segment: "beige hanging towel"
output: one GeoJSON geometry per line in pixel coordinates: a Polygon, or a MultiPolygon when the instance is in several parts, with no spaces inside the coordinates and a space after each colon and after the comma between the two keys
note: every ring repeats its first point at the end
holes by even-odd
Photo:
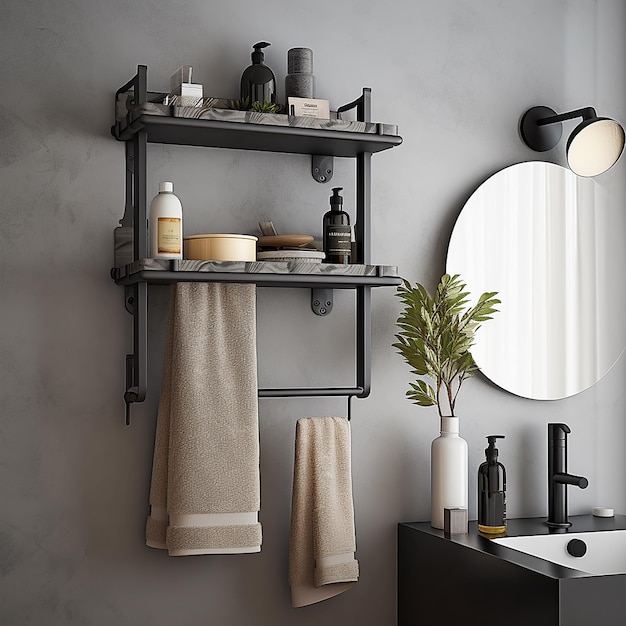
{"type": "Polygon", "coordinates": [[[347,590],[358,580],[359,570],[355,554],[356,547],[352,490],[350,428],[348,420],[342,417],[316,417],[297,420],[289,554],[289,578],[293,607],[302,607],[330,598],[347,590]]]}
{"type": "Polygon", "coordinates": [[[256,346],[256,285],[225,283],[177,283],[172,288],[167,340],[158,413],[150,497],[151,512],[146,524],[146,542],[148,546],[165,549],[173,556],[259,552],[261,545],[261,526],[258,520],[260,502],[258,408],[256,346]]]}

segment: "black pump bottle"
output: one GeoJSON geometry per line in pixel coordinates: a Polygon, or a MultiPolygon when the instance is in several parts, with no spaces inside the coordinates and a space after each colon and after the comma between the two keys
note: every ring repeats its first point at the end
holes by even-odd
{"type": "Polygon", "coordinates": [[[351,232],[349,216],[346,212],[342,210],[343,198],[339,193],[343,188],[337,187],[332,189],[333,194],[330,198],[330,204],[331,210],[326,213],[323,218],[323,243],[325,255],[325,262],[329,263],[344,264],[350,263],[351,249],[351,232]]]}
{"type": "Polygon", "coordinates": [[[486,461],[481,464],[478,471],[478,528],[479,532],[493,536],[503,536],[506,532],[506,474],[504,466],[498,460],[498,450],[495,446],[496,438],[504,438],[504,435],[491,435],[487,437],[489,444],[487,449],[485,449],[486,461]]]}
{"type": "Polygon", "coordinates": [[[273,72],[269,67],[264,64],[264,55],[263,48],[267,47],[272,44],[265,42],[259,42],[253,46],[254,50],[251,55],[252,65],[248,66],[244,71],[241,78],[240,98],[242,102],[247,101],[247,108],[251,109],[254,102],[269,103],[276,103],[276,80],[273,72]]]}

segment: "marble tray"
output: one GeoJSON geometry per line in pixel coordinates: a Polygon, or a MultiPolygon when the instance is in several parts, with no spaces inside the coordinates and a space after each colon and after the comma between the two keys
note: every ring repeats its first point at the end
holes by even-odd
{"type": "Polygon", "coordinates": [[[334,111],[331,119],[321,119],[303,116],[296,116],[274,113],[263,113],[252,111],[245,111],[229,108],[231,100],[220,98],[203,98],[202,106],[189,107],[172,104],[165,105],[158,101],[163,99],[162,94],[154,96],[151,102],[139,105],[131,105],[130,94],[121,94],[116,111],[117,121],[129,124],[142,115],[150,115],[197,119],[202,119],[249,124],[260,124],[278,126],[284,126],[385,135],[398,136],[398,126],[391,124],[340,119],[334,111]]]}
{"type": "Polygon", "coordinates": [[[397,266],[375,265],[315,263],[292,261],[258,261],[250,262],[226,261],[166,260],[146,258],[129,264],[122,268],[119,278],[123,278],[142,271],[161,271],[221,273],[236,273],[290,274],[328,276],[359,276],[382,277],[398,277],[397,266]]]}

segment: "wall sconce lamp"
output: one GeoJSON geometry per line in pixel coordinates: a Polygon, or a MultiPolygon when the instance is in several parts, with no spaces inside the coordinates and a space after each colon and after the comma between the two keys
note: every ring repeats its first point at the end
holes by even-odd
{"type": "Polygon", "coordinates": [[[594,108],[588,107],[560,114],[547,106],[535,106],[526,111],[520,121],[519,131],[523,142],[533,150],[542,152],[554,148],[560,141],[562,134],[562,122],[582,116],[582,121],[573,131],[567,141],[566,154],[569,167],[575,174],[585,177],[596,176],[605,172],[617,162],[624,148],[625,136],[623,127],[613,119],[598,117],[594,108]]]}

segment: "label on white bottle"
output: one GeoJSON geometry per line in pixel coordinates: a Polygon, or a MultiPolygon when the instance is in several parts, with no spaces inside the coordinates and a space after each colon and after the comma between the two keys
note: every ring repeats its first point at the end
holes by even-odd
{"type": "Polygon", "coordinates": [[[180,254],[182,249],[181,222],[181,218],[171,217],[158,217],[158,254],[180,254]]]}

